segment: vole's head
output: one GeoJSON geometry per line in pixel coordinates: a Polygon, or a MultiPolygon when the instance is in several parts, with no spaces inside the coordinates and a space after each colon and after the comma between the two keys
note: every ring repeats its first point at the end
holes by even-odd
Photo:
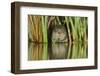
{"type": "Polygon", "coordinates": [[[52,35],[52,40],[59,42],[64,40],[67,34],[66,31],[65,27],[62,25],[58,25],[60,26],[56,26],[53,28],[52,35]]]}

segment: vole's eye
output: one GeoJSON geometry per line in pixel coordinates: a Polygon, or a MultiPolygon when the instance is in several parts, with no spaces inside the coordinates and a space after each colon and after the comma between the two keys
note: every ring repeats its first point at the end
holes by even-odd
{"type": "Polygon", "coordinates": [[[59,30],[55,29],[55,33],[56,32],[59,30]]]}

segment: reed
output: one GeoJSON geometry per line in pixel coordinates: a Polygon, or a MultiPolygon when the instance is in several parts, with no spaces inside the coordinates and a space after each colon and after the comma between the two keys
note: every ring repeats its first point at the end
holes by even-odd
{"type": "Polygon", "coordinates": [[[65,20],[66,24],[68,31],[67,29],[68,33],[69,41],[71,44],[71,34],[70,30],[68,17],[65,17],[65,20]]]}
{"type": "Polygon", "coordinates": [[[86,17],[79,17],[75,16],[77,17],[65,16],[60,17],[62,16],[39,16],[29,15],[28,18],[28,36],[31,41],[36,42],[44,42],[48,43],[48,28],[53,26],[56,25],[66,26],[67,31],[68,35],[68,39],[70,43],[74,41],[77,41],[75,42],[79,41],[82,42],[80,41],[84,41],[84,42],[88,40],[88,36],[87,31],[88,25],[87,21],[88,22],[86,17]]]}
{"type": "Polygon", "coordinates": [[[47,35],[47,16],[41,16],[41,23],[43,36],[43,42],[48,42],[47,35]]]}

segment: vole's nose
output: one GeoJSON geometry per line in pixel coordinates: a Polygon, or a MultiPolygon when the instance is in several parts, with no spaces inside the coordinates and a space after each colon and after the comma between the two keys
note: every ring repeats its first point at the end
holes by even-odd
{"type": "Polygon", "coordinates": [[[58,32],[58,34],[61,34],[61,32],[58,32]]]}

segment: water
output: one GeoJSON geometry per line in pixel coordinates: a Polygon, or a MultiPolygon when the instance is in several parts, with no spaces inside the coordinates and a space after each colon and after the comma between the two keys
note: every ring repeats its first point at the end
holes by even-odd
{"type": "Polygon", "coordinates": [[[75,42],[71,43],[54,43],[50,44],[46,43],[37,43],[39,44],[35,43],[29,43],[28,48],[28,59],[29,61],[36,60],[50,60],[65,59],[79,59],[88,58],[88,47],[87,43],[75,42]]]}

